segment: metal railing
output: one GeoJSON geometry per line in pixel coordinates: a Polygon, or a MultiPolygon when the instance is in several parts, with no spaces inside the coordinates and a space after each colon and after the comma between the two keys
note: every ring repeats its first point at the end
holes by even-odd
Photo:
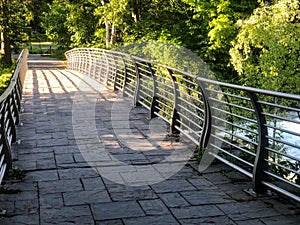
{"type": "Polygon", "coordinates": [[[17,142],[16,131],[16,125],[20,124],[19,114],[21,107],[22,90],[24,83],[25,76],[27,71],[27,62],[28,50],[24,49],[21,53],[18,59],[18,61],[10,81],[9,85],[5,91],[0,97],[0,186],[6,173],[12,168],[12,154],[11,147],[12,143],[17,142]]]}
{"type": "Polygon", "coordinates": [[[66,53],[68,69],[78,71],[93,78],[111,89],[121,91],[128,96],[132,97],[136,106],[141,105],[149,109],[151,118],[160,117],[170,125],[170,133],[177,135],[181,134],[187,137],[197,145],[199,151],[202,155],[202,163],[211,162],[210,158],[216,158],[252,179],[253,183],[253,190],[257,193],[264,193],[268,188],[285,195],[300,202],[300,96],[241,86],[230,84],[195,76],[183,71],[123,53],[99,49],[80,48],[71,50],[66,53]]]}

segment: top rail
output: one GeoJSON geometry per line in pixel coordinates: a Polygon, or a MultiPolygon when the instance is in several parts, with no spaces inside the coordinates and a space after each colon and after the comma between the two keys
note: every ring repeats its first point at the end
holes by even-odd
{"type": "Polygon", "coordinates": [[[178,135],[179,133],[187,137],[197,145],[202,158],[200,165],[205,168],[215,158],[227,164],[252,179],[253,190],[258,193],[264,193],[267,189],[271,189],[300,202],[300,96],[225,83],[193,75],[177,69],[124,53],[94,48],[77,48],[65,53],[68,61],[67,68],[78,71],[91,77],[110,88],[121,91],[128,96],[132,97],[136,106],[141,105],[149,110],[151,118],[160,117],[170,124],[170,133],[178,135]]]}
{"type": "Polygon", "coordinates": [[[16,132],[16,125],[20,124],[19,114],[21,110],[21,105],[22,91],[24,83],[25,76],[27,71],[27,64],[28,50],[24,49],[20,54],[14,71],[12,76],[8,87],[0,97],[0,186],[6,173],[12,168],[12,159],[11,144],[17,141],[16,132]]]}

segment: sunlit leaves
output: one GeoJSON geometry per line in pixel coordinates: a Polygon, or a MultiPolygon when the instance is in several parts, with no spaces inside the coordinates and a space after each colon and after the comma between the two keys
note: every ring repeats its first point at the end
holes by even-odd
{"type": "Polygon", "coordinates": [[[300,83],[300,73],[299,69],[300,61],[300,54],[299,41],[300,31],[299,18],[300,14],[299,5],[299,0],[280,0],[276,4],[269,6],[263,6],[257,9],[249,19],[239,22],[240,27],[240,31],[235,42],[233,47],[230,52],[235,69],[239,72],[242,82],[247,85],[293,93],[300,93],[300,88],[298,84],[300,83]]]}

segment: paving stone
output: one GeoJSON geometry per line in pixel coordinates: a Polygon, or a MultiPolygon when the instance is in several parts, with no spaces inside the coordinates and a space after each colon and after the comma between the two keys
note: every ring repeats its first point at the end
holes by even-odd
{"type": "Polygon", "coordinates": [[[232,184],[231,183],[227,184],[221,184],[217,185],[218,188],[224,192],[233,199],[239,201],[249,201],[254,199],[254,197],[244,191],[245,190],[249,189],[250,186],[251,188],[251,184],[249,182],[243,183],[239,183],[241,182],[232,184]]]}
{"type": "Polygon", "coordinates": [[[59,208],[53,208],[41,209],[40,214],[41,225],[55,224],[62,225],[62,224],[66,225],[71,224],[90,225],[94,223],[93,220],[89,207],[84,205],[80,205],[82,206],[65,206],[58,209],[59,208]]]}
{"type": "Polygon", "coordinates": [[[160,199],[155,199],[151,200],[147,199],[149,200],[140,200],[139,203],[147,215],[151,216],[152,215],[162,215],[169,214],[170,212],[168,209],[160,199]]]}
{"type": "Polygon", "coordinates": [[[29,215],[16,215],[12,217],[0,217],[0,224],[5,225],[35,225],[39,224],[39,215],[36,215],[33,214],[29,215]]]}
{"type": "MultiPolygon", "coordinates": [[[[250,219],[252,220],[237,221],[236,220],[236,224],[241,225],[264,225],[267,223],[263,223],[260,219],[250,219]]],[[[281,225],[283,225],[282,222],[281,225]]]]}
{"type": "Polygon", "coordinates": [[[132,200],[149,199],[153,199],[157,198],[157,196],[153,191],[149,189],[145,190],[135,189],[137,190],[119,192],[110,192],[110,195],[113,201],[128,201],[132,200]]]}
{"type": "Polygon", "coordinates": [[[65,205],[69,206],[70,205],[77,205],[88,204],[106,202],[110,202],[111,200],[106,190],[100,190],[102,191],[96,190],[92,191],[80,191],[63,193],[63,196],[65,205]]]}
{"type": "Polygon", "coordinates": [[[45,181],[58,180],[58,175],[57,170],[44,170],[42,171],[34,171],[26,173],[25,180],[26,181],[36,182],[37,181],[45,181]]]}
{"type": "Polygon", "coordinates": [[[71,179],[67,180],[49,181],[43,181],[39,182],[39,189],[42,194],[53,193],[58,193],[74,191],[78,191],[83,190],[83,189],[82,185],[79,179],[71,179]]]}
{"type": "Polygon", "coordinates": [[[19,154],[19,160],[23,160],[25,161],[30,160],[28,161],[32,161],[36,160],[34,161],[45,159],[49,159],[54,158],[54,156],[53,152],[42,152],[44,153],[23,154],[19,154]]]}
{"type": "Polygon", "coordinates": [[[222,174],[220,173],[206,173],[208,174],[204,174],[202,175],[210,181],[214,183],[215,185],[222,184],[232,183],[232,181],[228,178],[222,174]]]}
{"type": "Polygon", "coordinates": [[[222,211],[215,206],[213,205],[202,205],[200,206],[192,206],[176,208],[172,208],[170,209],[174,215],[177,219],[184,219],[199,218],[210,217],[223,216],[224,214],[222,211]]]}
{"type": "Polygon", "coordinates": [[[96,204],[92,204],[91,206],[93,215],[96,220],[101,220],[118,219],[123,218],[138,217],[145,216],[145,214],[140,206],[137,202],[133,201],[129,201],[125,202],[113,202],[96,204]]]}
{"type": "Polygon", "coordinates": [[[5,185],[1,186],[4,188],[10,189],[12,190],[29,191],[37,191],[37,184],[38,183],[30,181],[29,179],[27,183],[26,179],[27,175],[26,173],[25,179],[23,181],[17,182],[14,180],[5,180],[5,185]]]}
{"type": "MultiPolygon", "coordinates": [[[[215,216],[213,217],[208,217],[193,219],[183,219],[179,220],[180,223],[186,225],[200,225],[198,224],[205,225],[214,225],[212,224],[219,225],[236,225],[236,223],[231,220],[226,216],[215,216]]],[[[259,223],[256,225],[260,225],[259,223]]]]}
{"type": "Polygon", "coordinates": [[[44,209],[51,208],[60,208],[64,206],[64,203],[63,198],[61,193],[55,193],[53,194],[41,194],[39,198],[40,208],[44,209]]]}
{"type": "Polygon", "coordinates": [[[47,147],[60,146],[64,146],[69,144],[69,143],[68,139],[49,139],[45,140],[38,140],[37,143],[37,147],[47,147]]]}
{"type": "MultiPolygon", "coordinates": [[[[19,154],[25,154],[23,155],[30,154],[45,153],[53,153],[53,149],[48,147],[43,147],[37,148],[38,147],[34,148],[19,148],[18,150],[20,151],[19,154]]],[[[22,144],[22,139],[21,142],[22,144]]]]}
{"type": "MultiPolygon", "coordinates": [[[[282,224],[291,225],[299,225],[300,218],[300,214],[299,213],[295,215],[281,216],[271,217],[263,218],[259,219],[265,224],[276,225],[284,225],[282,224]]],[[[246,224],[247,223],[243,224],[246,225],[246,224]]]]}
{"type": "MultiPolygon", "coordinates": [[[[189,182],[199,190],[207,190],[216,189],[217,187],[212,182],[207,180],[201,176],[196,177],[198,178],[187,179],[188,183],[189,182]]],[[[221,186],[224,184],[220,185],[221,186]]]]}
{"type": "Polygon", "coordinates": [[[124,225],[124,224],[121,219],[116,219],[118,220],[112,220],[100,221],[96,221],[96,225],[124,225]]]}
{"type": "Polygon", "coordinates": [[[283,215],[287,215],[286,216],[298,214],[300,220],[300,212],[299,203],[298,206],[291,204],[287,199],[283,199],[279,197],[267,198],[262,197],[262,201],[266,204],[271,208],[278,211],[279,212],[283,215]]]}
{"type": "Polygon", "coordinates": [[[37,170],[55,169],[56,169],[56,165],[54,157],[53,158],[45,159],[43,159],[37,160],[36,164],[37,170]]]}
{"type": "Polygon", "coordinates": [[[179,191],[197,190],[196,189],[192,184],[185,180],[166,180],[159,183],[152,185],[153,190],[157,193],[178,192],[179,191]]]}
{"type": "Polygon", "coordinates": [[[67,146],[55,146],[53,149],[55,154],[73,153],[78,153],[79,151],[78,146],[76,145],[69,145],[67,146]]]}
{"type": "Polygon", "coordinates": [[[149,216],[134,218],[125,218],[124,221],[125,225],[143,225],[141,224],[150,225],[180,225],[172,215],[164,215],[162,216],[149,216]]]}
{"type": "Polygon", "coordinates": [[[158,195],[168,207],[179,207],[188,206],[190,205],[179,193],[175,192],[173,193],[168,193],[158,194],[158,195]]]}
{"type": "Polygon", "coordinates": [[[34,199],[26,200],[17,200],[15,203],[15,213],[23,215],[38,214],[39,210],[38,198],[34,199]]]}
{"type": "Polygon", "coordinates": [[[67,153],[69,154],[55,154],[55,158],[56,162],[57,165],[70,164],[76,163],[75,162],[73,155],[74,154],[67,153]]]}
{"type": "Polygon", "coordinates": [[[69,169],[66,169],[58,170],[58,172],[60,179],[73,179],[80,178],[91,177],[95,177],[99,176],[96,171],[92,168],[73,168],[69,169]]]}
{"type": "Polygon", "coordinates": [[[93,177],[91,178],[81,178],[82,183],[84,188],[84,190],[88,191],[93,190],[106,190],[106,187],[101,178],[102,177],[93,177]]]}
{"type": "Polygon", "coordinates": [[[219,190],[217,189],[213,189],[215,190],[195,191],[184,191],[179,193],[191,204],[194,205],[219,204],[231,202],[235,202],[231,198],[219,190]]]}
{"type": "Polygon", "coordinates": [[[281,213],[276,210],[274,210],[271,206],[259,201],[252,201],[248,202],[243,202],[231,203],[221,204],[217,206],[232,219],[235,220],[242,220],[257,219],[266,217],[277,216],[281,213]]]}

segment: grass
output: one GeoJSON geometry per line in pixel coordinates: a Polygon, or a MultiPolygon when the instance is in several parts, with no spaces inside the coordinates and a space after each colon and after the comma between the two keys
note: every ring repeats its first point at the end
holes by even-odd
{"type": "Polygon", "coordinates": [[[59,59],[65,59],[64,54],[65,50],[61,49],[59,45],[54,44],[53,42],[46,41],[42,41],[38,42],[38,41],[36,42],[31,42],[23,46],[22,48],[27,48],[31,54],[39,54],[52,57],[59,59]]]}
{"type": "Polygon", "coordinates": [[[43,42],[31,42],[23,46],[23,48],[27,48],[31,54],[44,54],[51,55],[56,50],[58,46],[51,42],[47,41],[43,42]]]}

